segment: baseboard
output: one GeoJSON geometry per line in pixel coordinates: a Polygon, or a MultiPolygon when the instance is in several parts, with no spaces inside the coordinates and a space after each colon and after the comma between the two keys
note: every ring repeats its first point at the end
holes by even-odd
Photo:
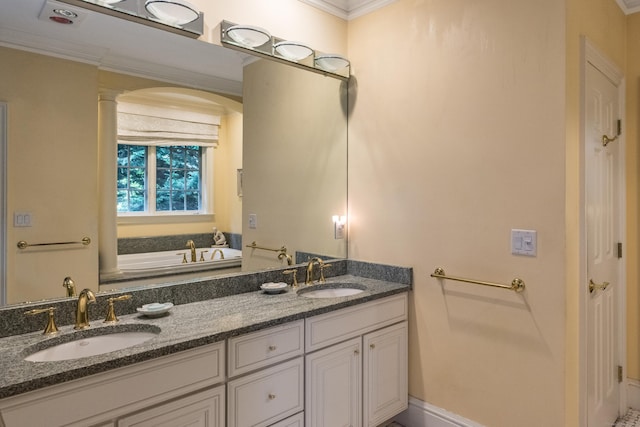
{"type": "Polygon", "coordinates": [[[410,396],[408,409],[394,418],[398,422],[407,427],[485,427],[480,424],[472,421],[431,404],[410,396]]]}
{"type": "Polygon", "coordinates": [[[636,409],[640,409],[640,381],[633,379],[627,379],[627,406],[636,409]]]}

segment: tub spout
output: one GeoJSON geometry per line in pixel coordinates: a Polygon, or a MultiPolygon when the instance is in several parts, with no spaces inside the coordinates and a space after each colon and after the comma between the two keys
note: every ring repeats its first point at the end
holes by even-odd
{"type": "Polygon", "coordinates": [[[220,255],[220,259],[225,259],[223,251],[220,249],[215,249],[212,254],[210,259],[213,260],[215,259],[215,256],[218,252],[220,255]]]}

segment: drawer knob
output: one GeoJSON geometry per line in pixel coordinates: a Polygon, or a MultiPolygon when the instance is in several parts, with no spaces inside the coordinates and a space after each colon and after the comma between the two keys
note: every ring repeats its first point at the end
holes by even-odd
{"type": "Polygon", "coordinates": [[[274,400],[276,397],[276,395],[271,393],[268,396],[269,400],[274,400]]]}
{"type": "Polygon", "coordinates": [[[275,351],[277,347],[274,345],[270,345],[268,348],[269,351],[275,351]]]}

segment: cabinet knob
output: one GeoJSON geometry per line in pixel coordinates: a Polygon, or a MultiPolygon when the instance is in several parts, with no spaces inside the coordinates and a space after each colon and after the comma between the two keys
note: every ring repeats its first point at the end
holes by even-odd
{"type": "Polygon", "coordinates": [[[268,350],[271,351],[275,351],[277,347],[274,345],[269,345],[268,350]]]}
{"type": "Polygon", "coordinates": [[[270,392],[268,396],[269,400],[274,400],[276,397],[276,395],[271,393],[270,392]]]}
{"type": "Polygon", "coordinates": [[[355,349],[357,350],[354,350],[354,355],[359,355],[360,353],[359,349],[355,349]]]}
{"type": "Polygon", "coordinates": [[[373,344],[370,344],[370,349],[375,349],[375,344],[371,343],[373,344]]]}

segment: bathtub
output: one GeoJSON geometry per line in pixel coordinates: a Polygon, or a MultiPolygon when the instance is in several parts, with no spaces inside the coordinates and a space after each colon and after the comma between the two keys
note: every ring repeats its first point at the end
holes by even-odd
{"type": "Polygon", "coordinates": [[[191,262],[190,251],[188,249],[121,255],[118,255],[118,267],[122,273],[162,273],[179,274],[184,272],[210,270],[234,267],[240,267],[242,260],[242,250],[228,248],[205,248],[196,248],[197,262],[191,262]],[[213,251],[219,249],[224,253],[224,259],[220,259],[220,254],[216,253],[214,261],[210,259],[213,251]],[[207,251],[204,255],[204,261],[199,261],[202,251],[207,251]],[[183,254],[186,254],[187,263],[183,263],[183,254]]]}

